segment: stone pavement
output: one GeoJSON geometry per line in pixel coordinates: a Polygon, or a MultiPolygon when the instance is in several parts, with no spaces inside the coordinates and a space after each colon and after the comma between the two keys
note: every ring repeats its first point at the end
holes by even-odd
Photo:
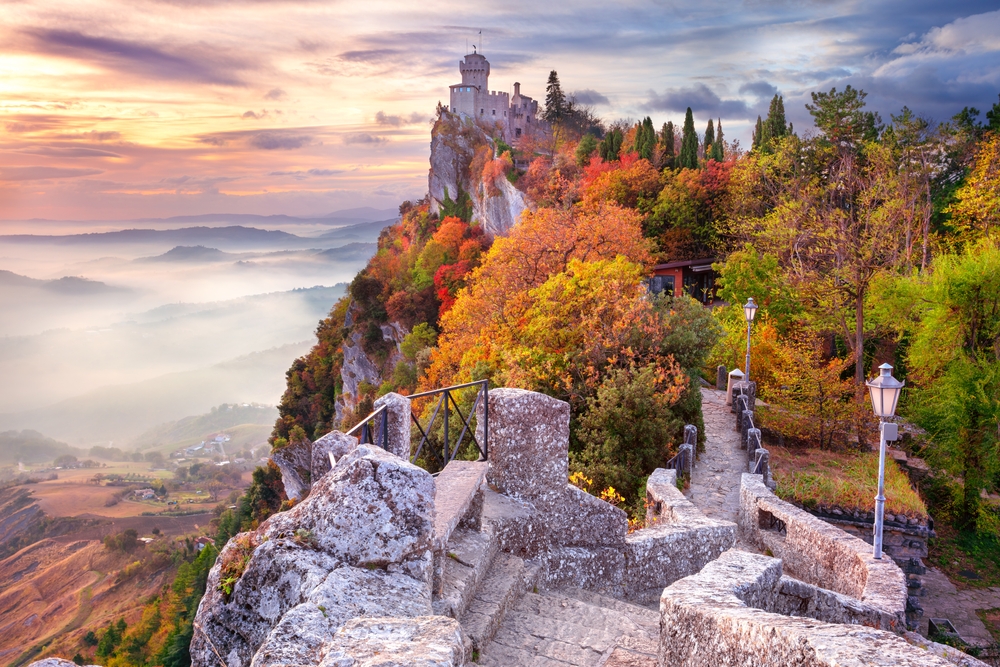
{"type": "Polygon", "coordinates": [[[730,411],[730,406],[726,405],[724,391],[702,388],[702,405],[706,439],[704,452],[699,455],[686,496],[708,517],[736,522],[739,509],[741,475],[745,470],[745,452],[740,449],[739,434],[735,429],[735,417],[730,411]]]}
{"type": "Polygon", "coordinates": [[[945,618],[951,621],[963,639],[974,645],[989,645],[995,641],[976,613],[976,610],[1000,608],[1000,587],[959,590],[947,578],[943,572],[936,568],[928,567],[926,574],[922,576],[923,588],[926,594],[918,599],[924,610],[920,631],[924,636],[928,635],[928,618],[945,618]]]}

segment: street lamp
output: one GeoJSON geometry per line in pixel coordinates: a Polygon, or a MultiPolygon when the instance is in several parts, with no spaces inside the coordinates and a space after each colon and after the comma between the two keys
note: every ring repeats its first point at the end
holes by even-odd
{"type": "Polygon", "coordinates": [[[880,419],[880,438],[878,488],[876,499],[874,538],[874,558],[882,559],[883,529],[883,519],[885,499],[884,492],[884,475],[886,448],[886,442],[896,440],[898,436],[897,424],[885,422],[893,417],[901,391],[905,383],[897,380],[891,374],[893,367],[886,362],[879,367],[880,375],[865,384],[869,388],[874,413],[880,419]]]}
{"type": "Polygon", "coordinates": [[[753,298],[749,297],[747,302],[743,307],[747,324],[747,344],[744,381],[750,382],[750,359],[751,337],[751,325],[757,311],[758,307],[753,298]]]}

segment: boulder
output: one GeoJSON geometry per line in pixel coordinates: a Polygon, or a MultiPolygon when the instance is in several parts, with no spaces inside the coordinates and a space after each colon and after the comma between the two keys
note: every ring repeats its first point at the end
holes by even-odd
{"type": "Polygon", "coordinates": [[[272,516],[252,534],[244,534],[226,544],[209,575],[206,590],[196,616],[196,631],[190,648],[195,667],[217,667],[220,655],[228,667],[261,667],[272,664],[317,664],[338,627],[356,616],[420,616],[430,614],[434,483],[429,473],[377,447],[362,445],[344,455],[329,473],[316,481],[310,496],[290,510],[272,516]],[[223,565],[245,560],[247,564],[227,597],[220,588],[223,565]]]}
{"type": "MultiPolygon", "coordinates": [[[[31,663],[28,667],[78,667],[74,662],[60,658],[50,657],[31,663]]],[[[87,665],[84,667],[99,667],[95,665],[87,665]]]]}
{"type": "Polygon", "coordinates": [[[352,451],[358,446],[358,438],[347,435],[339,431],[334,430],[318,439],[312,444],[311,461],[312,480],[318,480],[331,470],[330,457],[331,453],[337,461],[352,451]]]}

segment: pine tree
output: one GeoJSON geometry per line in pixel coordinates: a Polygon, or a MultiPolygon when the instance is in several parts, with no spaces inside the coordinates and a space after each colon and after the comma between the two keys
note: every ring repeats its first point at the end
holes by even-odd
{"type": "Polygon", "coordinates": [[[770,151],[772,142],[784,137],[790,132],[786,120],[782,97],[775,94],[771,101],[767,117],[764,121],[762,127],[762,131],[759,141],[759,147],[766,151],[770,151]]]}
{"type": "Polygon", "coordinates": [[[715,140],[715,134],[713,121],[709,119],[704,138],[704,156],[706,160],[710,157],[712,146],[715,140]]]}
{"type": "Polygon", "coordinates": [[[717,122],[717,127],[715,139],[712,144],[710,158],[718,162],[724,162],[724,140],[721,122],[721,118],[719,118],[717,122]]]}
{"type": "Polygon", "coordinates": [[[694,125],[692,110],[689,106],[686,111],[682,134],[682,141],[679,159],[679,167],[693,169],[697,168],[698,164],[698,137],[694,125]]]}
{"type": "Polygon", "coordinates": [[[604,161],[609,162],[615,161],[619,159],[619,154],[624,137],[622,133],[617,129],[613,129],[607,133],[598,146],[598,152],[600,156],[604,161]]]}
{"type": "Polygon", "coordinates": [[[758,150],[761,145],[763,130],[762,118],[758,115],[754,131],[752,137],[752,150],[758,150]]]}
{"type": "Polygon", "coordinates": [[[660,138],[660,143],[662,147],[664,167],[672,169],[675,165],[675,134],[674,127],[672,122],[666,122],[662,128],[660,138]]]}
{"type": "Polygon", "coordinates": [[[561,119],[564,115],[566,110],[566,99],[561,87],[556,70],[551,70],[546,87],[546,93],[545,110],[542,117],[549,122],[554,123],[561,119]]]}

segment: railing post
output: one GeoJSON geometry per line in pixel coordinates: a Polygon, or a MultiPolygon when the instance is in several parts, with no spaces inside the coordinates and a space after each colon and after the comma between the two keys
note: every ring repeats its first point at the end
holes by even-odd
{"type": "Polygon", "coordinates": [[[484,436],[482,446],[483,447],[482,454],[484,460],[488,460],[489,434],[489,381],[487,378],[484,382],[482,392],[483,392],[484,418],[484,423],[483,430],[484,436]]]}
{"type": "Polygon", "coordinates": [[[381,448],[387,451],[389,450],[388,441],[388,410],[386,409],[381,412],[381,431],[382,439],[381,448]]]}

